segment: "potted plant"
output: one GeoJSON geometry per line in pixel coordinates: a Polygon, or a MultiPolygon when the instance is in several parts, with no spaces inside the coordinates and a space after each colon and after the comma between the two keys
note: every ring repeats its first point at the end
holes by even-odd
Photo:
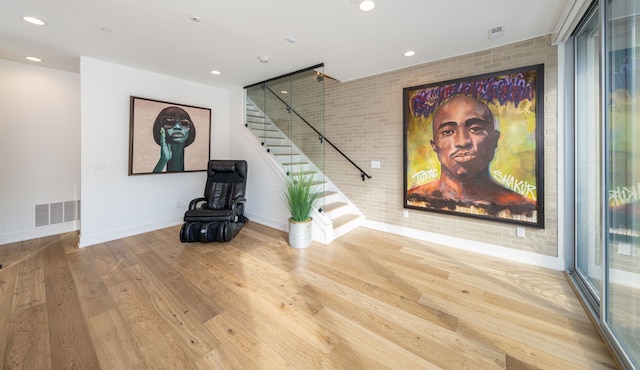
{"type": "Polygon", "coordinates": [[[313,189],[314,183],[314,179],[312,175],[301,175],[291,175],[287,176],[284,198],[291,214],[289,221],[289,245],[294,248],[306,248],[310,246],[312,241],[312,219],[310,216],[313,209],[319,200],[321,193],[313,189]]]}

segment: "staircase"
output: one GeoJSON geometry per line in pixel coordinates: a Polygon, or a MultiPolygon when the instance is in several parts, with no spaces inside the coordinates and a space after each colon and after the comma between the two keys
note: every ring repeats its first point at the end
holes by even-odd
{"type": "Polygon", "coordinates": [[[284,133],[247,97],[245,124],[261,143],[274,161],[278,163],[284,175],[312,175],[315,180],[316,190],[322,192],[322,196],[318,206],[312,214],[315,224],[321,231],[323,235],[314,235],[314,239],[326,244],[360,226],[364,220],[364,216],[350,200],[332,183],[326,177],[284,133]]]}

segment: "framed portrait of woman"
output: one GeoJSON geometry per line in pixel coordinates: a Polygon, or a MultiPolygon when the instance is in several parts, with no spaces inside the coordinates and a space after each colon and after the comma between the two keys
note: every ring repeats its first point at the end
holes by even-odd
{"type": "Polygon", "coordinates": [[[206,166],[210,156],[211,118],[211,109],[187,105],[130,96],[130,134],[129,157],[129,175],[152,174],[206,171],[206,166]]]}

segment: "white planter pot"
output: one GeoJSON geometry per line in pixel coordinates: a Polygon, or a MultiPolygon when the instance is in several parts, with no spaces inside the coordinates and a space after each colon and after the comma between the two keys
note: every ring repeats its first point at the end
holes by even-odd
{"type": "Polygon", "coordinates": [[[308,221],[299,222],[293,221],[290,217],[289,222],[289,245],[294,248],[307,248],[311,246],[312,242],[312,220],[310,217],[308,221]]]}

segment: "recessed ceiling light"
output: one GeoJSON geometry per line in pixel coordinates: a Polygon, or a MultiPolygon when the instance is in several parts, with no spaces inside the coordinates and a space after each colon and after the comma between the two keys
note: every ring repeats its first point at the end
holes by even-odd
{"type": "Polygon", "coordinates": [[[201,18],[199,15],[193,14],[189,14],[189,19],[194,22],[200,22],[201,18]]]}
{"type": "Polygon", "coordinates": [[[46,22],[43,21],[37,18],[28,16],[23,16],[22,19],[32,24],[42,26],[46,25],[46,22]]]}
{"type": "Polygon", "coordinates": [[[221,73],[221,72],[216,70],[212,70],[211,73],[212,74],[216,75],[220,75],[221,73]]]}
{"type": "Polygon", "coordinates": [[[260,55],[258,58],[258,60],[262,63],[268,63],[269,61],[269,56],[265,55],[260,55]]]}
{"type": "Polygon", "coordinates": [[[29,56],[25,57],[25,59],[26,59],[33,62],[40,62],[44,61],[40,58],[29,56]]]}
{"type": "Polygon", "coordinates": [[[359,6],[362,11],[370,11],[374,9],[375,5],[374,1],[370,0],[364,0],[362,1],[361,1],[359,6]]]}
{"type": "Polygon", "coordinates": [[[404,56],[410,57],[408,56],[413,56],[415,55],[415,51],[409,50],[410,51],[406,51],[404,54],[404,56]]]}
{"type": "Polygon", "coordinates": [[[290,43],[292,43],[292,44],[297,42],[297,39],[292,36],[288,36],[285,40],[290,43]]]}
{"type": "Polygon", "coordinates": [[[289,93],[288,92],[287,90],[281,90],[280,93],[285,94],[289,93]]]}

